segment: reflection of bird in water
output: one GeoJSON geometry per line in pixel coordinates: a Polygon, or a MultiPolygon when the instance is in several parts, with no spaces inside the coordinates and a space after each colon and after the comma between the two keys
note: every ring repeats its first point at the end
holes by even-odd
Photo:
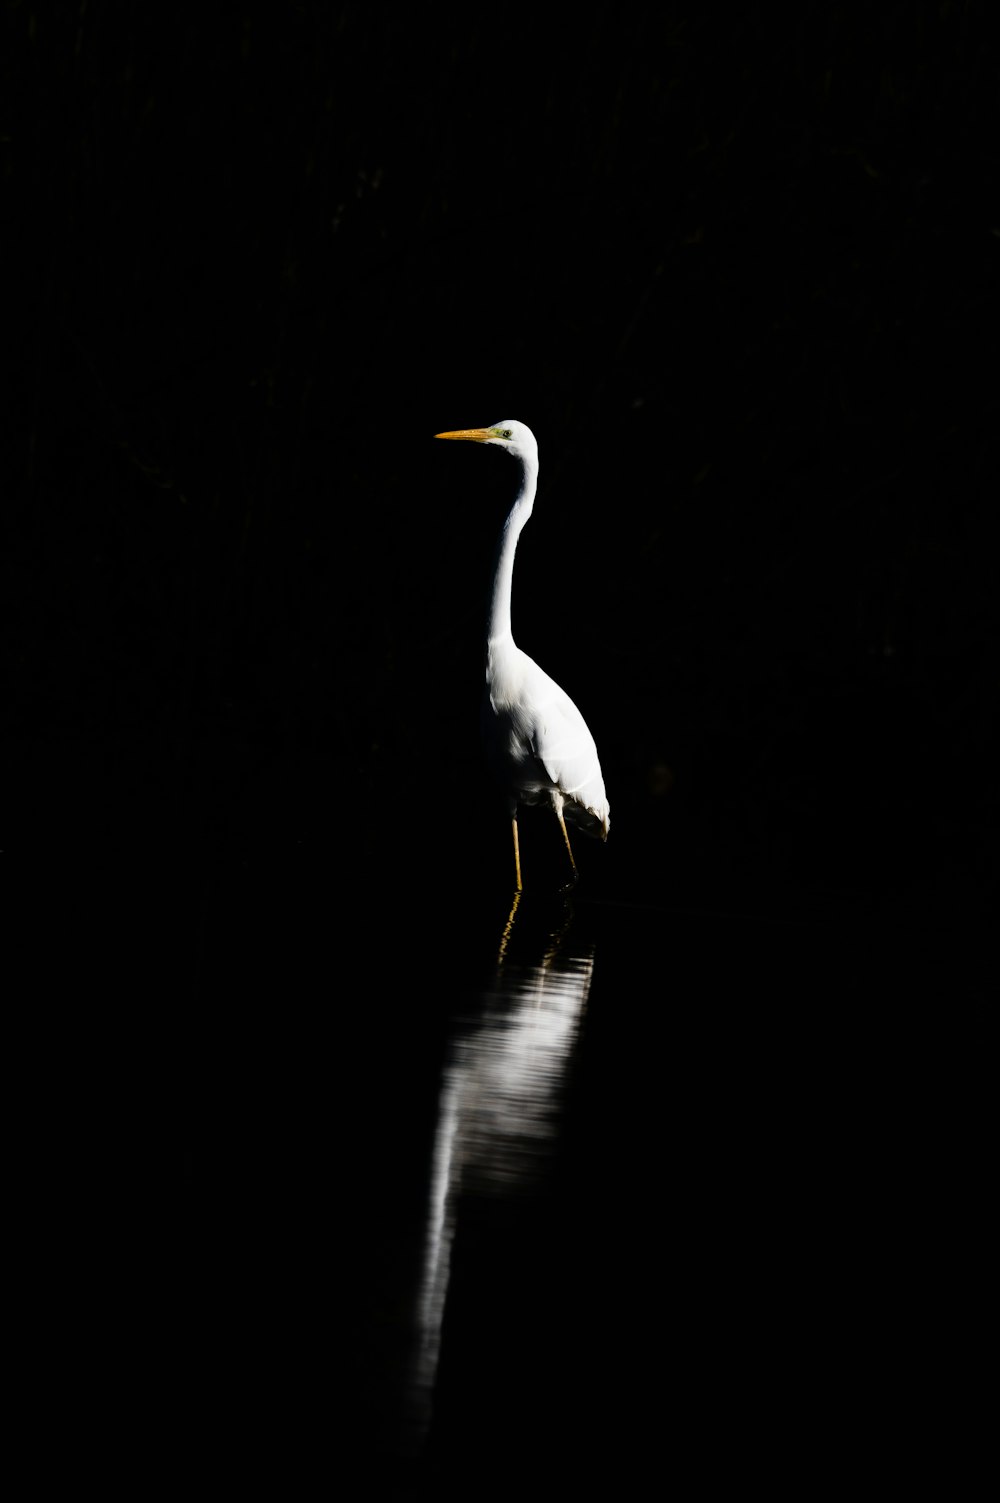
{"type": "Polygon", "coordinates": [[[506,794],[512,825],[517,890],[522,890],[517,823],[518,804],[549,803],[559,822],[576,880],[576,866],[566,826],[567,819],[589,834],[606,840],[610,824],[610,812],[595,742],[579,710],[566,693],[526,654],[515,645],[511,631],[511,591],[515,550],[520,533],[531,514],[537,487],[538,451],[533,433],[523,424],[512,420],[492,427],[438,433],[439,438],[470,440],[501,447],[519,461],[522,481],[500,536],[492,592],[486,645],[486,686],[483,704],[483,731],[489,763],[506,794]]]}
{"type": "Polygon", "coordinates": [[[594,967],[594,943],[569,944],[573,911],[564,903],[537,912],[512,964],[502,954],[495,976],[475,1005],[455,1016],[443,1071],[430,1175],[425,1246],[417,1310],[417,1341],[408,1392],[408,1446],[421,1449],[431,1420],[456,1233],[465,1208],[473,1207],[472,1222],[485,1201],[518,1203],[544,1180],[559,1156],[564,1092],[591,986],[594,967]]]}

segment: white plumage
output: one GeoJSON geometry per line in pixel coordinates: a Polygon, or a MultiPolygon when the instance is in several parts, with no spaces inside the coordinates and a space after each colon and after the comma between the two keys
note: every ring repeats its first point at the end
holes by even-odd
{"type": "Polygon", "coordinates": [[[511,592],[514,557],[520,532],[531,514],[537,487],[538,459],[537,442],[527,425],[509,420],[488,428],[458,430],[437,435],[441,438],[470,440],[502,447],[520,463],[521,481],[498,542],[486,642],[486,678],[482,717],[484,741],[491,769],[506,794],[512,823],[517,889],[522,889],[516,813],[519,803],[549,803],[559,821],[575,876],[576,868],[566,826],[567,819],[589,834],[606,840],[610,825],[610,810],[595,742],[578,708],[560,686],[514,643],[511,630],[511,592]]]}

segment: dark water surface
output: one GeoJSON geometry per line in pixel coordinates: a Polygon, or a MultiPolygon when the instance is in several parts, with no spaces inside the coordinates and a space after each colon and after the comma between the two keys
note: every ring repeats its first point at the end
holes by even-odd
{"type": "Polygon", "coordinates": [[[65,1212],[74,1258],[67,1318],[80,1325],[81,1448],[170,1476],[294,1489],[318,1473],[356,1497],[531,1496],[599,1481],[626,1496],[673,1476],[706,1488],[751,1475],[797,1485],[803,1475],[852,1476],[870,1441],[885,1455],[917,1443],[914,1395],[937,1389],[943,1337],[938,1289],[947,1238],[965,1215],[967,1171],[954,1144],[977,1133],[975,1100],[956,1101],[955,1080],[982,1050],[974,1000],[948,934],[887,909],[800,893],[781,904],[761,891],[685,903],[661,884],[608,882],[610,847],[582,851],[583,879],[572,895],[530,886],[518,903],[470,836],[470,870],[447,882],[452,840],[427,860],[424,882],[392,865],[380,832],[346,875],[344,850],[311,847],[213,852],[196,869],[163,871],[150,889],[122,880],[113,927],[131,996],[80,1003],[66,1066],[87,1127],[64,1135],[82,1170],[65,1212]]]}

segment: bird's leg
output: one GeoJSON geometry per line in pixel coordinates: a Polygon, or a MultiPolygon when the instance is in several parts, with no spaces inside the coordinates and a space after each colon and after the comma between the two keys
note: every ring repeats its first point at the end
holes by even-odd
{"type": "Polygon", "coordinates": [[[561,802],[555,808],[555,812],[558,819],[573,871],[575,881],[579,875],[578,874],[562,810],[561,802]]]}
{"type": "Polygon", "coordinates": [[[519,851],[518,832],[516,815],[514,815],[511,822],[512,826],[516,879],[516,889],[519,894],[522,890],[521,869],[520,870],[519,851]]]}

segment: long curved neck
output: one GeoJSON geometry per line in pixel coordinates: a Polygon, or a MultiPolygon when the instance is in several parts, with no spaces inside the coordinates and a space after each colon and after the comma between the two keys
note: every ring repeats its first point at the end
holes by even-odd
{"type": "Polygon", "coordinates": [[[521,530],[531,515],[537,487],[538,463],[536,456],[517,456],[522,470],[519,491],[509,512],[498,542],[487,632],[487,651],[494,643],[512,639],[511,626],[511,596],[514,560],[517,543],[521,530]]]}

